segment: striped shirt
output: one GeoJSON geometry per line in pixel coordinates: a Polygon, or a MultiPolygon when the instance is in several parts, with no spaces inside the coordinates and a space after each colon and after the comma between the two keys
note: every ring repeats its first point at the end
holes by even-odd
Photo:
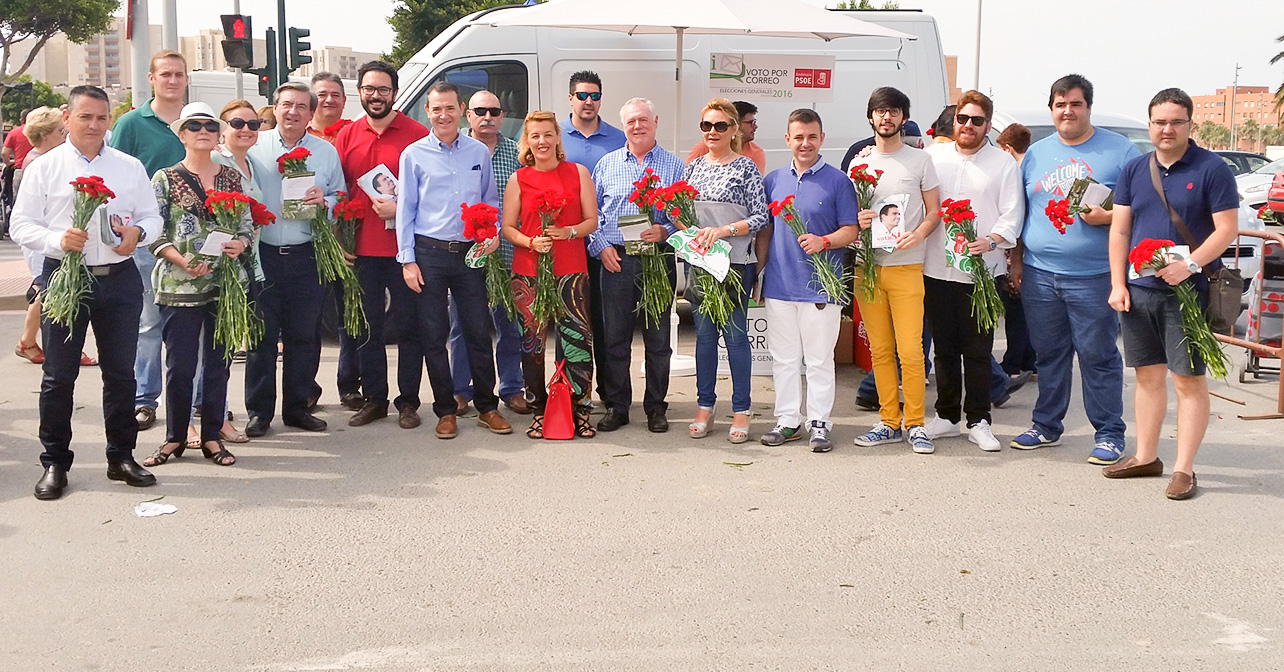
{"type": "MultiPolygon", "coordinates": [[[[608,153],[601,158],[592,172],[598,206],[598,227],[588,240],[588,252],[596,258],[608,246],[623,245],[624,241],[618,227],[619,217],[639,214],[639,208],[628,200],[634,189],[633,183],[641,179],[648,167],[659,179],[658,186],[665,187],[681,179],[685,166],[676,156],[656,144],[643,158],[640,163],[627,146],[608,153]]],[[[676,229],[662,212],[656,212],[656,223],[664,225],[671,235],[676,229]]]]}

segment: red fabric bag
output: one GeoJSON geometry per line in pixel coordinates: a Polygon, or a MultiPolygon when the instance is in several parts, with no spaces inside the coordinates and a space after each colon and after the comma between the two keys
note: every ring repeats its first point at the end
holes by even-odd
{"type": "Polygon", "coordinates": [[[543,421],[543,437],[548,440],[569,440],[573,438],[575,433],[572,398],[572,389],[569,379],[564,371],[564,360],[558,362],[556,370],[548,384],[548,394],[543,421]]]}

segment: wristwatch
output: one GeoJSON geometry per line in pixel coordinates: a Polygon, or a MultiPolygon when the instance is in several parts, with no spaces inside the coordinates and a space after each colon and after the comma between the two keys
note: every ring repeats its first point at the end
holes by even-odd
{"type": "Polygon", "coordinates": [[[986,237],[989,242],[989,251],[993,251],[997,249],[997,241],[990,237],[986,237]]]}
{"type": "Polygon", "coordinates": [[[1202,267],[1195,262],[1190,258],[1186,258],[1186,266],[1192,275],[1202,273],[1202,267]]]}

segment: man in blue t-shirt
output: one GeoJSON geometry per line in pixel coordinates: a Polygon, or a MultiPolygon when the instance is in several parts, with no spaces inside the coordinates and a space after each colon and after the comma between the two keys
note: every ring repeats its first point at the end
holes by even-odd
{"type": "Polygon", "coordinates": [[[785,140],[792,153],[791,165],[771,172],[764,180],[769,200],[780,201],[790,196],[807,232],[797,236],[781,212],[772,218],[768,245],[758,247],[760,263],[765,263],[763,293],[766,312],[768,348],[773,359],[776,426],[761,438],[763,445],[774,446],[802,437],[802,378],[804,361],[807,384],[806,410],[809,422],[809,447],[814,453],[832,450],[830,414],[835,394],[834,350],[840,328],[842,306],[839,298],[825,295],[816,279],[812,259],[823,258],[841,279],[842,249],[859,234],[857,203],[853,184],[840,170],[825,163],[819,152],[824,139],[821,117],[811,109],[802,108],[790,113],[785,140]]]}
{"type": "Polygon", "coordinates": [[[1137,435],[1136,455],[1102,470],[1107,479],[1163,475],[1163,464],[1156,455],[1160,430],[1167,410],[1165,369],[1171,371],[1177,398],[1177,457],[1166,497],[1177,500],[1193,497],[1196,485],[1192,462],[1207,428],[1209,405],[1204,361],[1190,349],[1182,330],[1182,318],[1177,297],[1171,287],[1190,280],[1203,293],[1208,289],[1203,267],[1219,267],[1221,255],[1237,234],[1238,195],[1233,173],[1218,155],[1196,146],[1189,138],[1193,107],[1190,97],[1178,88],[1161,90],[1149,104],[1149,135],[1156,152],[1130,161],[1119,178],[1110,233],[1111,307],[1120,312],[1126,364],[1136,370],[1135,404],[1137,435]],[[1145,239],[1169,240],[1192,247],[1186,258],[1171,257],[1168,264],[1152,274],[1137,277],[1128,266],[1129,251],[1145,239]],[[1185,233],[1174,222],[1184,224],[1185,233]]]}
{"type": "Polygon", "coordinates": [[[1038,368],[1038,397],[1032,413],[1032,427],[1011,441],[1012,448],[1029,450],[1058,444],[1064,429],[1063,421],[1069,407],[1074,357],[1079,358],[1084,409],[1095,430],[1094,447],[1088,458],[1089,463],[1104,465],[1116,463],[1124,453],[1123,384],[1122,362],[1116,343],[1119,330],[1118,316],[1107,303],[1110,290],[1108,239],[1111,212],[1093,205],[1060,233],[1044,213],[1049,201],[1063,199],[1075,180],[1087,177],[1113,189],[1123,165],[1141,154],[1135,145],[1120,134],[1091,126],[1092,85],[1084,76],[1070,74],[1052,83],[1049,105],[1056,133],[1030,146],[1022,164],[1028,209],[1022,233],[1023,254],[1013,254],[1008,278],[1013,290],[1020,292],[1038,368]]]}

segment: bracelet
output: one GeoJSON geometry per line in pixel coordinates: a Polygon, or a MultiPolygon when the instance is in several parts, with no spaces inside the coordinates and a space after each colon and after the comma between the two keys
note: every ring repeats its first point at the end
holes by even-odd
{"type": "Polygon", "coordinates": [[[830,242],[827,236],[822,236],[821,239],[823,243],[823,249],[827,249],[826,250],[830,248],[830,242]]]}
{"type": "Polygon", "coordinates": [[[574,226],[570,227],[568,227],[569,231],[569,240],[573,240],[576,236],[576,230],[574,226]]]}
{"type": "Polygon", "coordinates": [[[729,233],[729,236],[734,237],[737,235],[736,229],[734,224],[728,224],[726,227],[729,233]]]}

